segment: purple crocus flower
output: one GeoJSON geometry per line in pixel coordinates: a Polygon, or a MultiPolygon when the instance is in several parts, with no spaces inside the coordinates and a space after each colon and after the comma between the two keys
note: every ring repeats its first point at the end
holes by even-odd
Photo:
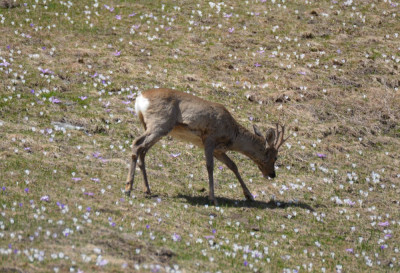
{"type": "Polygon", "coordinates": [[[380,226],[385,227],[389,226],[389,222],[387,220],[386,222],[381,222],[377,224],[380,226]]]}
{"type": "Polygon", "coordinates": [[[49,101],[52,103],[57,104],[61,102],[60,100],[54,97],[50,97],[52,98],[49,98],[49,101]]]}
{"type": "Polygon", "coordinates": [[[40,69],[40,71],[44,74],[53,74],[53,72],[51,70],[46,68],[47,69],[40,69]]]}
{"type": "Polygon", "coordinates": [[[106,259],[102,259],[98,264],[100,266],[104,266],[108,264],[108,261],[106,259]]]}
{"type": "Polygon", "coordinates": [[[4,60],[3,63],[0,63],[0,66],[5,66],[6,67],[10,65],[10,63],[8,63],[8,62],[4,60]]]}
{"type": "Polygon", "coordinates": [[[42,201],[49,202],[50,201],[50,197],[47,195],[43,196],[39,199],[42,201]]]}
{"type": "Polygon", "coordinates": [[[172,237],[172,240],[176,242],[181,240],[181,236],[175,233],[174,233],[172,237]]]}
{"type": "Polygon", "coordinates": [[[175,153],[177,154],[171,153],[171,157],[175,158],[181,155],[181,153],[175,153]]]}
{"type": "Polygon", "coordinates": [[[107,5],[104,5],[105,8],[111,12],[114,11],[114,7],[111,7],[107,5]]]}

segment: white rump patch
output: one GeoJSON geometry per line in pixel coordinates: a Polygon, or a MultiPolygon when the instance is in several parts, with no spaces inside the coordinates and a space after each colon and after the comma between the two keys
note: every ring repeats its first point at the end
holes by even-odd
{"type": "Polygon", "coordinates": [[[138,116],[141,111],[142,115],[145,113],[149,106],[149,100],[140,94],[136,99],[135,106],[135,111],[138,116]]]}

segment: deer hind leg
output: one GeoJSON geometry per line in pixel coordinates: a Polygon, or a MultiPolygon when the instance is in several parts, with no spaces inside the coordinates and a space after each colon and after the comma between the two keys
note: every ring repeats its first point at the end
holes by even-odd
{"type": "Polygon", "coordinates": [[[168,134],[168,131],[158,131],[146,130],[146,132],[141,136],[137,138],[133,141],[133,150],[131,162],[126,184],[125,191],[126,195],[129,196],[133,188],[133,184],[137,160],[139,159],[139,166],[142,172],[147,193],[149,194],[151,193],[147,178],[144,161],[146,152],[162,137],[168,134]]]}
{"type": "Polygon", "coordinates": [[[138,156],[138,146],[142,144],[148,135],[144,134],[139,137],[133,140],[133,151],[131,159],[130,166],[125,186],[125,194],[129,197],[133,187],[134,178],[138,156]]]}
{"type": "Polygon", "coordinates": [[[140,154],[139,159],[139,163],[138,165],[141,170],[143,176],[145,189],[146,190],[146,194],[150,195],[151,193],[151,192],[148,181],[147,176],[147,174],[145,164],[145,158],[147,151],[144,151],[140,154]]]}
{"type": "Polygon", "coordinates": [[[243,190],[244,195],[248,201],[254,201],[254,198],[244,182],[241,177],[237,167],[235,163],[224,153],[219,153],[217,152],[213,154],[217,159],[226,165],[236,176],[239,181],[241,186],[243,190]]]}

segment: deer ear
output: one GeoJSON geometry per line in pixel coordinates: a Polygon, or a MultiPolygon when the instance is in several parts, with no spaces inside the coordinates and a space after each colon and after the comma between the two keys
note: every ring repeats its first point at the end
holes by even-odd
{"type": "Polygon", "coordinates": [[[254,133],[259,136],[262,137],[263,137],[262,133],[261,132],[257,126],[255,125],[253,125],[254,133]]]}
{"type": "Polygon", "coordinates": [[[267,130],[266,135],[266,143],[267,143],[269,147],[273,147],[276,135],[275,134],[275,130],[271,128],[267,130]]]}

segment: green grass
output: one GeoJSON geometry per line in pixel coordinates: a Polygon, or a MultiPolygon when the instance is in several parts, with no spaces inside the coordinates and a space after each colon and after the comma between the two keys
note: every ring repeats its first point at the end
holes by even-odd
{"type": "Polygon", "coordinates": [[[399,199],[399,91],[384,83],[398,81],[398,49],[400,42],[396,7],[386,3],[355,2],[353,9],[342,2],[316,1],[308,4],[296,1],[226,2],[219,12],[207,2],[175,1],[119,1],[105,2],[75,1],[70,9],[60,2],[46,2],[24,1],[28,4],[0,11],[5,19],[1,26],[0,64],[5,60],[11,65],[0,67],[0,271],[33,272],[161,272],[173,270],[183,272],[399,272],[399,199]],[[238,121],[250,129],[254,123],[266,130],[277,122],[285,123],[293,135],[279,153],[277,176],[276,180],[265,180],[251,161],[242,155],[230,153],[244,180],[257,200],[253,203],[245,202],[240,186],[233,173],[219,162],[215,162],[216,195],[220,205],[216,207],[208,203],[208,180],[203,151],[167,137],[150,150],[146,158],[147,171],[153,196],[149,197],[142,192],[143,180],[140,171],[136,170],[134,197],[128,198],[122,192],[127,172],[132,140],[144,131],[133,111],[136,93],[155,86],[193,92],[203,98],[224,104],[238,121]],[[55,131],[54,122],[63,122],[84,128],[79,130],[55,131]],[[53,76],[41,77],[39,68],[53,70],[53,76]],[[50,103],[50,97],[58,98],[61,103],[50,103]],[[317,153],[325,153],[326,159],[318,158],[317,153]],[[284,96],[290,98],[282,102],[276,99],[284,96]],[[130,28],[140,26],[130,35],[130,28]],[[361,24],[360,14],[367,19],[361,24]],[[49,202],[40,199],[49,195],[49,202]]]}

